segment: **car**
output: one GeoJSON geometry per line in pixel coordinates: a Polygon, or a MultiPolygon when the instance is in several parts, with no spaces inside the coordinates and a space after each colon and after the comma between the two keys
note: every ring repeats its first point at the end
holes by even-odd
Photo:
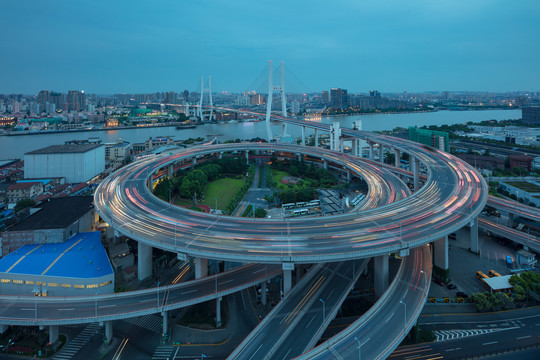
{"type": "Polygon", "coordinates": [[[467,298],[468,298],[468,295],[466,293],[459,291],[456,293],[456,297],[467,298]]]}
{"type": "Polygon", "coordinates": [[[447,284],[447,288],[450,290],[456,289],[458,287],[454,284],[452,283],[448,283],[450,284],[447,284]]]}
{"type": "Polygon", "coordinates": [[[442,281],[436,278],[433,278],[433,282],[434,282],[440,286],[443,286],[444,285],[442,281]]]}

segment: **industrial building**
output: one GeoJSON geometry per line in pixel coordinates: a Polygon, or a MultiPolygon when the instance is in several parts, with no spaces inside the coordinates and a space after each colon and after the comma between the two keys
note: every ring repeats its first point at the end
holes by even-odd
{"type": "Polygon", "coordinates": [[[64,242],[76,233],[87,232],[92,230],[97,222],[98,216],[94,209],[92,196],[74,196],[72,197],[66,197],[52,198],[31,209],[31,215],[8,229],[0,235],[1,248],[0,255],[4,256],[26,244],[59,243],[64,242]]]}
{"type": "Polygon", "coordinates": [[[0,260],[0,293],[4,295],[64,296],[90,295],[112,293],[114,292],[114,273],[104,248],[101,242],[101,232],[87,232],[75,235],[66,242],[55,244],[40,244],[26,245],[11,253],[0,260]]]}
{"type": "Polygon", "coordinates": [[[440,150],[448,152],[450,151],[449,146],[449,136],[447,132],[436,131],[432,130],[425,129],[421,129],[414,127],[409,127],[409,140],[417,142],[422,144],[427,145],[440,150]]]}
{"type": "Polygon", "coordinates": [[[522,122],[529,124],[533,124],[537,125],[540,124],[540,106],[529,106],[527,107],[523,107],[522,110],[522,122]]]}
{"type": "Polygon", "coordinates": [[[101,144],[68,144],[64,145],[55,145],[51,146],[24,154],[24,177],[27,179],[38,179],[59,177],[63,177],[69,183],[76,183],[88,181],[100,174],[105,170],[105,147],[101,144]]]}

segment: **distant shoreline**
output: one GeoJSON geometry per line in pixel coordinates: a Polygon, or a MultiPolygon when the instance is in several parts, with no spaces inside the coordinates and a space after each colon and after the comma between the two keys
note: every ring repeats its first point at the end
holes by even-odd
{"type": "Polygon", "coordinates": [[[64,133],[86,132],[97,131],[112,131],[128,129],[135,129],[156,128],[175,127],[178,129],[186,128],[185,129],[195,128],[197,125],[181,125],[175,123],[171,124],[167,124],[148,126],[140,127],[142,126],[125,126],[113,128],[107,128],[77,129],[61,130],[28,132],[30,131],[20,131],[5,133],[0,134],[0,136],[13,136],[36,135],[46,135],[64,133]]]}

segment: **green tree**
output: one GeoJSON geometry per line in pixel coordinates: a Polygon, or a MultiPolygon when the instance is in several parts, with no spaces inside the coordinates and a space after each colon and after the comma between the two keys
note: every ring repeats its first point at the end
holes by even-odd
{"type": "Polygon", "coordinates": [[[265,218],[267,215],[267,211],[264,209],[260,208],[256,208],[255,213],[255,217],[260,218],[265,218]]]}
{"type": "Polygon", "coordinates": [[[15,206],[14,211],[17,212],[26,208],[32,207],[36,205],[36,203],[33,199],[27,198],[26,199],[22,199],[17,202],[15,206]]]}

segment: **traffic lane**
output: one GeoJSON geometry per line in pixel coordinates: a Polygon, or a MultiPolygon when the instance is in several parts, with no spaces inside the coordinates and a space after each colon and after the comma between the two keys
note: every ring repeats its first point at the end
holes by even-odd
{"type": "Polygon", "coordinates": [[[197,301],[207,301],[203,298],[216,295],[216,279],[217,281],[217,292],[220,292],[243,288],[255,281],[261,281],[281,273],[281,267],[277,265],[255,265],[251,264],[243,267],[213,276],[187,282],[181,284],[117,294],[98,294],[97,296],[63,297],[5,296],[0,296],[0,307],[3,311],[0,315],[0,321],[56,321],[80,319],[84,322],[91,322],[104,317],[121,315],[127,317],[138,316],[138,312],[150,310],[160,311],[185,306],[183,303],[197,301]]]}
{"type": "Polygon", "coordinates": [[[296,336],[286,336],[280,344],[273,357],[280,359],[291,358],[298,356],[312,348],[323,333],[326,326],[331,318],[330,316],[344,301],[359,274],[360,271],[367,260],[362,261],[357,261],[345,262],[335,275],[324,287],[318,296],[320,300],[312,303],[301,316],[291,333],[296,336]]]}

